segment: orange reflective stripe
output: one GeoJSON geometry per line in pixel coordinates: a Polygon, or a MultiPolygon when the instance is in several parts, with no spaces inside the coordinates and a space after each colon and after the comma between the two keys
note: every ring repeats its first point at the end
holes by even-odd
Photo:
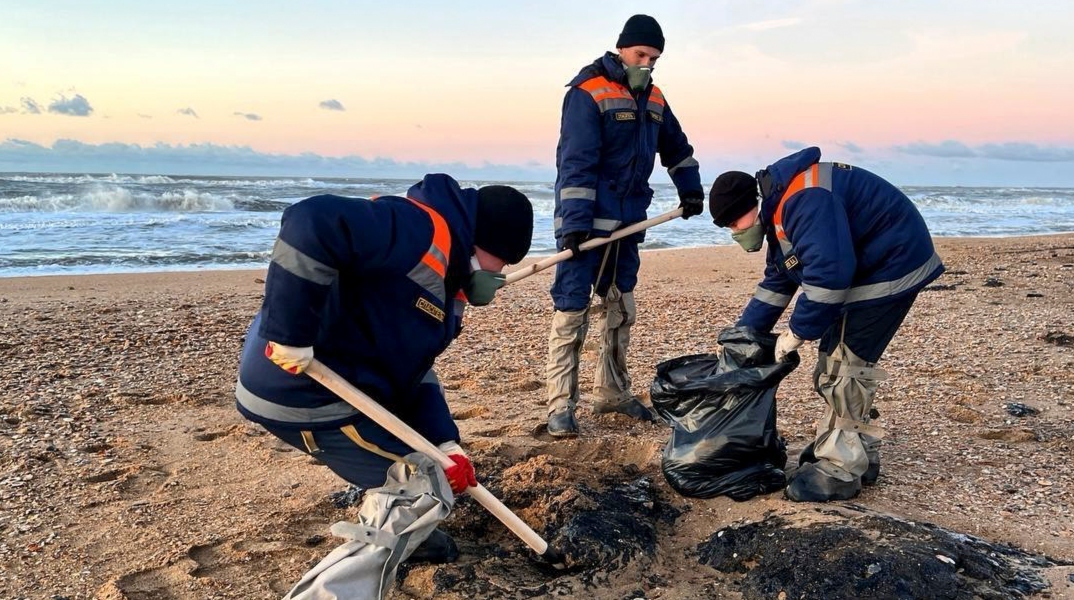
{"type": "Polygon", "coordinates": [[[591,95],[596,102],[611,98],[632,98],[628,91],[620,84],[613,82],[602,76],[598,76],[582,82],[578,87],[591,94],[591,95]]]}
{"type": "Polygon", "coordinates": [[[786,236],[782,224],[782,219],[785,203],[798,192],[809,187],[813,187],[817,186],[819,179],[819,164],[814,164],[808,169],[800,173],[792,180],[777,206],[773,219],[777,239],[782,240],[786,240],[786,236]]]}
{"type": "Polygon", "coordinates": [[[432,246],[422,258],[422,263],[426,265],[441,277],[445,277],[450,256],[451,238],[449,229],[444,218],[432,208],[413,199],[408,198],[414,205],[422,209],[429,215],[433,225],[433,235],[432,246]],[[443,258],[438,257],[432,252],[432,248],[436,249],[443,258]]]}
{"type": "Polygon", "coordinates": [[[662,107],[666,105],[664,97],[661,90],[656,86],[654,85],[651,93],[649,98],[649,102],[652,102],[661,106],[662,107]]]}

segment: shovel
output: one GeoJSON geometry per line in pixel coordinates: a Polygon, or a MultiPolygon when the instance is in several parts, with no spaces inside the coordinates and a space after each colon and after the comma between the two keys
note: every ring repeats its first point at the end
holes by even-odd
{"type": "MultiPolygon", "coordinates": [[[[454,466],[454,462],[435,445],[430,442],[392,413],[387,410],[318,360],[314,358],[304,372],[335,393],[348,403],[415,450],[427,455],[441,464],[445,469],[454,466]]],[[[550,547],[548,543],[484,487],[479,484],[468,488],[467,492],[544,560],[557,569],[567,569],[565,558],[550,547]]]]}
{"type": "MultiPolygon", "coordinates": [[[[682,215],[682,208],[677,208],[647,220],[630,225],[614,231],[610,236],[590,239],[579,245],[579,251],[589,250],[674,219],[682,215]]],[[[555,265],[572,257],[573,253],[569,248],[531,265],[514,271],[506,275],[504,286],[513,283],[555,265]]]]}

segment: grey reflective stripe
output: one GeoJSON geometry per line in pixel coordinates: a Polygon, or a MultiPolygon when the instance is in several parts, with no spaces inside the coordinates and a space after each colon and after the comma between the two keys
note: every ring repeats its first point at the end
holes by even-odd
{"type": "Polygon", "coordinates": [[[775,292],[757,285],[753,298],[763,303],[782,308],[787,307],[791,302],[793,295],[783,294],[775,292]]]}
{"type": "Polygon", "coordinates": [[[559,192],[559,196],[561,200],[575,199],[592,200],[596,200],[597,189],[581,187],[564,187],[559,192]]]}
{"type": "Polygon", "coordinates": [[[657,114],[662,115],[664,111],[664,105],[653,101],[652,101],[651,97],[647,104],[648,110],[657,114]]]}
{"type": "Polygon", "coordinates": [[[434,370],[430,368],[424,375],[419,384],[434,384],[439,385],[440,383],[436,374],[434,370]]]}
{"type": "Polygon", "coordinates": [[[628,109],[635,112],[637,107],[635,100],[628,98],[617,98],[613,97],[604,99],[597,102],[598,107],[600,112],[603,113],[610,110],[617,110],[628,109]]]}
{"type": "Polygon", "coordinates": [[[808,174],[806,187],[818,187],[830,191],[832,190],[832,171],[833,167],[832,163],[818,163],[818,180],[810,185],[809,180],[811,178],[808,174]]]}
{"type": "Polygon", "coordinates": [[[320,285],[329,285],[334,282],[338,275],[338,270],[328,266],[308,256],[281,239],[277,238],[273,249],[271,258],[272,262],[289,272],[299,277],[320,285]]]}
{"type": "Polygon", "coordinates": [[[674,175],[676,171],[683,168],[698,167],[699,165],[698,161],[691,155],[679,163],[667,170],[670,175],[674,175]]]}
{"type": "Polygon", "coordinates": [[[235,395],[239,403],[249,412],[264,418],[279,422],[290,423],[316,423],[332,421],[346,418],[359,414],[357,410],[345,402],[341,401],[323,406],[310,408],[286,406],[266,400],[252,393],[243,386],[240,380],[237,384],[235,395]]]}
{"type": "Polygon", "coordinates": [[[562,217],[555,217],[554,220],[554,230],[558,230],[562,227],[563,221],[562,217]]]}
{"type": "Polygon", "coordinates": [[[599,218],[595,218],[593,221],[593,229],[604,231],[613,231],[619,227],[622,221],[618,220],[599,218]]]}
{"type": "Polygon", "coordinates": [[[847,303],[881,298],[898,294],[914,288],[926,280],[931,273],[941,266],[942,262],[939,256],[934,253],[931,258],[918,268],[903,277],[891,281],[865,285],[851,288],[846,299],[847,303]]]}
{"type": "Polygon", "coordinates": [[[834,290],[802,283],[801,288],[803,293],[810,301],[827,304],[843,304],[846,300],[849,289],[834,290]]]}
{"type": "Polygon", "coordinates": [[[459,318],[463,317],[466,306],[466,302],[461,299],[454,299],[454,310],[455,316],[459,318]]]}
{"type": "Polygon", "coordinates": [[[785,237],[779,239],[780,248],[784,256],[786,257],[791,255],[793,251],[793,247],[789,240],[785,237]]]}
{"type": "Polygon", "coordinates": [[[435,244],[430,246],[428,253],[433,255],[437,259],[440,264],[445,266],[445,271],[448,264],[448,259],[444,255],[440,248],[438,248],[435,244]]]}
{"type": "Polygon", "coordinates": [[[423,262],[419,262],[408,274],[408,278],[422,287],[436,298],[443,305],[446,300],[446,291],[443,278],[430,267],[423,262]]]}

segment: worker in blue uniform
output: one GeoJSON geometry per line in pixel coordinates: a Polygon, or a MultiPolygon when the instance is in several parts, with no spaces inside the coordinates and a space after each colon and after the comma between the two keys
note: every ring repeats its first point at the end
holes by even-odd
{"type": "Polygon", "coordinates": [[[801,290],[786,328],[777,338],[774,359],[780,361],[807,341],[818,341],[818,361],[813,374],[815,389],[828,405],[813,441],[801,454],[798,468],[789,476],[786,496],[795,501],[846,500],[859,494],[862,484],[873,484],[879,474],[879,447],[884,431],[869,421],[879,415],[872,407],[878,383],[887,376],[876,364],[910,310],[920,290],[941,275],[945,268],[935,251],[927,224],[909,198],[891,183],[865,169],[841,163],[820,162],[821,150],[811,146],[782,159],[753,175],[733,170],[719,176],[710,190],[710,212],[716,225],[730,228],[734,240],[749,252],[757,251],[768,241],[765,274],[737,323],[765,332],[771,331],[797,291],[801,290]]]}

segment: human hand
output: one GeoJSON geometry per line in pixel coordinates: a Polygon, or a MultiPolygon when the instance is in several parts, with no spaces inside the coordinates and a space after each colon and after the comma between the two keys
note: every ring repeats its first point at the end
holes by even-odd
{"type": "Polygon", "coordinates": [[[776,341],[775,350],[775,358],[776,362],[786,362],[786,358],[789,353],[794,352],[804,343],[804,340],[798,337],[789,329],[779,335],[776,341]]]}
{"type": "Polygon", "coordinates": [[[445,468],[445,473],[454,494],[460,494],[470,487],[476,487],[478,484],[474,467],[459,445],[453,441],[441,443],[439,447],[456,465],[445,468]]]}
{"type": "Polygon", "coordinates": [[[265,356],[286,371],[296,375],[305,371],[314,357],[313,347],[293,347],[269,341],[265,349],[265,356]]]}
{"type": "Polygon", "coordinates": [[[700,192],[687,192],[680,196],[680,205],[677,207],[683,209],[682,218],[685,219],[702,214],[704,207],[704,195],[700,192]]]}
{"type": "Polygon", "coordinates": [[[586,241],[589,236],[589,232],[585,231],[575,231],[563,235],[563,243],[565,248],[572,251],[572,258],[577,258],[582,251],[579,248],[580,244],[586,241]]]}

